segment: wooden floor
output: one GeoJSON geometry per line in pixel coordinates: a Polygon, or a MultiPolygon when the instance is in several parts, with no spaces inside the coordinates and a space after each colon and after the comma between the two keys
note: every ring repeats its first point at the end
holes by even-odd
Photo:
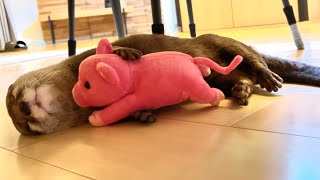
{"type": "MultiPolygon", "coordinates": [[[[145,179],[174,180],[210,180],[214,179],[227,180],[320,180],[320,88],[307,86],[285,84],[281,90],[273,95],[260,91],[251,97],[248,106],[240,107],[232,103],[230,99],[224,100],[218,108],[192,103],[186,103],[181,105],[163,109],[157,112],[158,121],[150,125],[144,125],[134,122],[127,122],[101,128],[94,128],[88,124],[61,132],[44,136],[30,137],[21,136],[14,128],[7,113],[4,100],[7,88],[19,75],[34,69],[56,63],[66,57],[59,56],[31,61],[0,66],[0,118],[0,179],[110,179],[118,180],[122,179],[139,180],[145,179]]],[[[303,36],[306,50],[297,52],[287,25],[222,30],[209,32],[228,36],[242,41],[265,53],[315,65],[320,67],[320,23],[307,23],[299,24],[303,36]]],[[[20,52],[16,54],[32,53],[65,49],[63,44],[38,49],[32,48],[27,52],[20,52]]],[[[84,42],[82,48],[93,46],[92,41],[84,42]]],[[[181,34],[183,38],[189,34],[181,34]]]]}

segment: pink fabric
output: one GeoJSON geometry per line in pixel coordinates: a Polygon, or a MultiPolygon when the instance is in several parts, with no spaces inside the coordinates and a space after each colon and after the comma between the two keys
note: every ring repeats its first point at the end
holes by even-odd
{"type": "Polygon", "coordinates": [[[80,64],[79,71],[79,79],[73,89],[73,96],[78,105],[82,107],[93,106],[107,106],[103,110],[95,111],[89,118],[90,123],[95,126],[101,126],[113,123],[127,116],[136,111],[146,109],[154,109],[175,104],[180,103],[189,99],[201,103],[209,103],[215,106],[224,98],[224,94],[219,90],[215,88],[211,88],[204,80],[202,75],[208,75],[208,67],[222,74],[228,74],[240,64],[242,60],[242,56],[236,56],[228,67],[221,67],[210,59],[201,57],[193,58],[189,55],[177,52],[162,52],[150,54],[142,56],[140,60],[134,61],[124,61],[118,56],[112,53],[112,46],[106,39],[102,39],[97,48],[97,54],[87,58],[80,64]],[[86,86],[90,85],[90,90],[85,87],[85,82],[88,82],[86,86]]]}

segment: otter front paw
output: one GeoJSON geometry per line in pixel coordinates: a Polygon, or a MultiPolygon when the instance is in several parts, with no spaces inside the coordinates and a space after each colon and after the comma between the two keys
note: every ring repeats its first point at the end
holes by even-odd
{"type": "Polygon", "coordinates": [[[258,78],[257,81],[262,89],[264,88],[269,92],[273,92],[271,91],[277,92],[279,88],[283,87],[282,86],[283,79],[278,75],[270,70],[266,68],[265,68],[260,71],[260,74],[258,74],[258,78]]]}
{"type": "Polygon", "coordinates": [[[241,80],[235,84],[232,88],[231,93],[232,91],[232,96],[235,100],[235,101],[241,105],[248,105],[248,99],[251,94],[253,90],[253,84],[245,80],[241,80]]]}
{"type": "Polygon", "coordinates": [[[151,110],[143,110],[141,111],[135,112],[131,114],[131,116],[140,122],[145,123],[152,123],[156,121],[156,117],[153,114],[151,110]]]}
{"type": "Polygon", "coordinates": [[[121,57],[122,59],[127,60],[136,60],[140,58],[143,54],[143,53],[135,49],[131,48],[121,47],[116,47],[118,48],[114,48],[113,53],[114,53],[121,57]]]}

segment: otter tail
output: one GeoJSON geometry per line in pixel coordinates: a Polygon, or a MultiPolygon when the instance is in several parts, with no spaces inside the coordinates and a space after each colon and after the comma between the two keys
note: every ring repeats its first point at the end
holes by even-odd
{"type": "Polygon", "coordinates": [[[276,73],[283,78],[284,82],[291,83],[305,84],[308,85],[320,86],[320,67],[317,67],[305,64],[284,59],[279,58],[266,55],[262,55],[263,58],[267,64],[270,70],[276,73]]]}
{"type": "Polygon", "coordinates": [[[224,75],[226,75],[230,73],[232,71],[242,62],[243,58],[242,56],[238,55],[237,55],[227,67],[222,67],[218,64],[210,59],[203,57],[195,57],[194,60],[195,64],[198,65],[199,68],[203,75],[205,76],[204,72],[202,72],[202,69],[205,69],[205,67],[208,67],[215,71],[224,75]]]}

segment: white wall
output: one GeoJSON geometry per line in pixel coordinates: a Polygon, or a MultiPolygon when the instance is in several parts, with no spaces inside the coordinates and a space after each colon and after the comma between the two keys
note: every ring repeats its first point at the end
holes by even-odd
{"type": "Polygon", "coordinates": [[[44,44],[42,31],[40,23],[38,19],[38,12],[37,1],[35,0],[4,0],[5,5],[9,18],[11,24],[13,29],[14,35],[16,40],[21,40],[26,42],[29,46],[32,45],[44,44]]]}

